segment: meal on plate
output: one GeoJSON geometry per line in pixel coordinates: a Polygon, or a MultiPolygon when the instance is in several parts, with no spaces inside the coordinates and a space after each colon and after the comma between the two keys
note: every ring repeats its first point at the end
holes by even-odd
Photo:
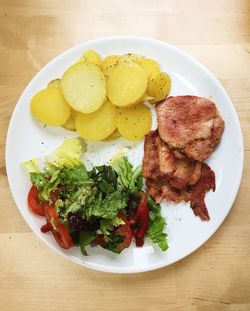
{"type": "Polygon", "coordinates": [[[68,139],[50,155],[46,157],[41,169],[36,159],[24,162],[23,167],[29,172],[32,185],[28,195],[28,206],[32,212],[45,218],[46,222],[41,228],[42,233],[51,232],[58,243],[62,248],[68,249],[75,245],[80,247],[83,254],[87,255],[86,246],[100,246],[117,254],[130,245],[134,239],[137,247],[143,246],[146,237],[163,251],[168,249],[165,218],[161,214],[160,203],[164,200],[168,202],[189,202],[194,214],[204,221],[210,219],[205,202],[205,194],[210,190],[215,191],[215,174],[205,161],[220,142],[224,127],[224,122],[212,100],[196,96],[168,96],[171,88],[171,80],[168,74],[162,72],[158,63],[154,60],[138,54],[110,55],[103,60],[94,50],[87,50],[80,59],[66,70],[62,77],[51,81],[46,88],[35,94],[31,100],[31,112],[38,121],[47,125],[60,126],[68,130],[77,132],[80,137],[68,139]],[[139,141],[144,139],[144,153],[141,166],[134,168],[125,155],[121,152],[114,156],[110,162],[97,166],[88,171],[80,159],[89,141],[99,141],[103,144],[120,139],[139,141]],[[152,113],[156,109],[158,129],[152,130],[152,113]]]}

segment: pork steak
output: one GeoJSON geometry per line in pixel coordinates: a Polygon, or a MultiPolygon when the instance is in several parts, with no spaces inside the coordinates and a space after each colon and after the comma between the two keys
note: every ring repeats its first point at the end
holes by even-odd
{"type": "Polygon", "coordinates": [[[176,148],[190,158],[201,162],[208,157],[219,143],[224,129],[224,122],[219,113],[214,103],[208,99],[200,97],[187,95],[188,96],[179,96],[169,97],[156,105],[159,135],[163,141],[167,143],[170,148],[176,148]]]}

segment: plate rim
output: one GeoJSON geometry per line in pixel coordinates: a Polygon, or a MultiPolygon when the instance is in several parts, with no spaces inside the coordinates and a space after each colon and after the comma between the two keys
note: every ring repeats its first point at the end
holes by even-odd
{"type": "Polygon", "coordinates": [[[138,273],[159,269],[170,265],[181,260],[197,250],[210,239],[221,226],[227,217],[234,203],[241,184],[244,164],[244,145],[242,132],[238,115],[232,101],[222,84],[210,70],[201,62],[187,52],[176,46],[164,41],[143,36],[107,36],[83,42],[67,49],[53,58],[34,75],[29,82],[18,99],[10,118],[5,143],[5,162],[9,187],[16,206],[25,221],[29,227],[35,234],[35,235],[54,251],[67,259],[84,267],[103,272],[123,274],[138,273]],[[230,104],[230,112],[232,113],[235,120],[234,125],[236,126],[239,136],[239,143],[241,150],[239,157],[238,181],[234,189],[231,201],[228,205],[229,207],[224,216],[209,236],[198,245],[192,248],[182,256],[167,263],[163,261],[159,263],[149,265],[145,267],[122,267],[124,268],[116,267],[108,267],[98,263],[88,263],[75,257],[69,255],[61,251],[53,245],[39,236],[37,232],[30,223],[28,218],[24,214],[19,206],[11,186],[9,176],[9,172],[11,164],[8,159],[9,141],[10,134],[14,123],[15,116],[17,115],[19,106],[18,103],[21,102],[25,94],[30,87],[30,85],[34,79],[59,59],[84,45],[91,45],[97,43],[116,41],[118,40],[126,40],[145,41],[150,44],[155,44],[162,45],[176,52],[177,52],[203,70],[213,80],[220,91],[230,104]]]}

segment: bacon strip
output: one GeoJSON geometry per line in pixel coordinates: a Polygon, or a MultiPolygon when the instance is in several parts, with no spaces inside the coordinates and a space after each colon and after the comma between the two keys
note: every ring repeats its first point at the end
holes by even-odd
{"type": "Polygon", "coordinates": [[[190,205],[193,210],[195,215],[198,216],[204,221],[204,220],[208,221],[210,218],[208,211],[205,204],[205,193],[211,189],[215,191],[216,186],[215,181],[215,174],[207,164],[203,163],[202,165],[202,169],[201,176],[199,180],[195,186],[193,188],[191,194],[191,203],[190,205]]]}
{"type": "Polygon", "coordinates": [[[151,131],[145,138],[144,147],[143,170],[143,177],[158,181],[160,179],[165,181],[169,183],[173,188],[181,190],[186,190],[190,186],[196,184],[200,177],[201,173],[201,163],[197,161],[188,158],[177,151],[173,151],[160,137],[157,131],[151,131]]]}
{"type": "Polygon", "coordinates": [[[166,143],[161,140],[157,130],[156,131],[152,131],[145,137],[143,165],[143,175],[146,180],[146,185],[151,196],[159,203],[163,200],[171,201],[177,203],[183,201],[187,202],[190,201],[190,205],[193,210],[195,215],[201,218],[201,220],[209,220],[210,218],[205,203],[205,193],[211,189],[215,190],[215,174],[208,165],[188,158],[177,150],[171,150],[166,143]]]}
{"type": "Polygon", "coordinates": [[[188,202],[191,198],[191,193],[187,191],[183,191],[173,188],[166,180],[164,181],[163,179],[158,181],[155,181],[151,179],[147,179],[146,181],[146,185],[148,189],[149,193],[155,200],[158,205],[163,199],[177,203],[181,202],[182,201],[188,202]]]}

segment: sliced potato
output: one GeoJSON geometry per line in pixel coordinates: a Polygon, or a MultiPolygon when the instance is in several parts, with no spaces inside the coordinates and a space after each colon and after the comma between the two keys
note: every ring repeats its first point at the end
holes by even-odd
{"type": "Polygon", "coordinates": [[[152,126],[152,116],[150,111],[144,104],[140,103],[139,104],[128,108],[120,108],[118,111],[117,127],[122,137],[128,140],[139,140],[143,138],[150,130],[152,126]]]}
{"type": "Polygon", "coordinates": [[[112,71],[107,83],[107,93],[110,100],[114,105],[121,107],[128,106],[138,102],[144,95],[147,87],[147,78],[145,73],[143,69],[138,65],[134,62],[130,63],[117,64],[112,71]]]}
{"type": "Polygon", "coordinates": [[[102,61],[100,55],[95,51],[91,49],[89,49],[85,51],[81,57],[78,62],[85,62],[85,61],[87,62],[101,67],[102,65],[102,61]]]}
{"type": "Polygon", "coordinates": [[[91,140],[96,141],[102,140],[107,137],[116,129],[117,125],[117,111],[116,107],[107,100],[100,108],[99,110],[90,114],[77,113],[75,123],[76,121],[76,129],[80,136],[87,140],[91,140]]]}
{"type": "Polygon", "coordinates": [[[109,136],[102,140],[102,141],[106,142],[110,142],[115,140],[119,138],[121,135],[118,129],[116,128],[114,132],[109,135],[109,136]]]}
{"type": "Polygon", "coordinates": [[[159,64],[155,61],[149,58],[143,58],[139,63],[139,64],[144,70],[148,78],[148,79],[160,73],[160,68],[159,64]]]}
{"type": "Polygon", "coordinates": [[[111,55],[107,57],[103,60],[102,64],[102,68],[103,72],[106,77],[109,77],[113,69],[118,62],[118,61],[120,57],[121,56],[115,55],[111,55]]]}
{"type": "Polygon", "coordinates": [[[70,116],[71,109],[67,102],[63,96],[60,88],[51,87],[40,91],[33,96],[30,107],[31,111],[35,118],[39,120],[39,121],[48,125],[60,126],[66,122],[70,116]]]}
{"type": "Polygon", "coordinates": [[[56,79],[52,80],[48,83],[47,88],[49,88],[54,87],[52,88],[56,87],[54,88],[60,88],[61,86],[61,79],[56,79]]]}
{"type": "Polygon", "coordinates": [[[71,114],[69,118],[62,126],[63,127],[68,130],[73,131],[77,130],[76,129],[75,122],[76,115],[77,113],[76,111],[72,109],[71,112],[71,114]]]}
{"type": "Polygon", "coordinates": [[[153,97],[152,96],[148,96],[147,94],[143,97],[142,101],[149,101],[153,99],[153,97]]]}
{"type": "Polygon", "coordinates": [[[105,78],[100,68],[95,65],[86,62],[82,62],[73,65],[65,72],[62,78],[61,82],[61,86],[63,94],[65,98],[73,109],[83,113],[91,113],[99,109],[104,102],[106,97],[106,83],[105,78]]]}
{"type": "Polygon", "coordinates": [[[120,57],[118,62],[119,64],[128,63],[132,62],[137,63],[139,64],[140,62],[144,57],[144,56],[139,54],[133,53],[127,53],[129,54],[125,54],[121,56],[120,57]]]}
{"type": "Polygon", "coordinates": [[[152,96],[153,98],[154,99],[150,100],[150,103],[154,103],[158,102],[162,100],[169,94],[171,86],[171,80],[169,76],[165,73],[162,72],[160,73],[149,80],[147,90],[147,94],[148,96],[152,96]]]}

